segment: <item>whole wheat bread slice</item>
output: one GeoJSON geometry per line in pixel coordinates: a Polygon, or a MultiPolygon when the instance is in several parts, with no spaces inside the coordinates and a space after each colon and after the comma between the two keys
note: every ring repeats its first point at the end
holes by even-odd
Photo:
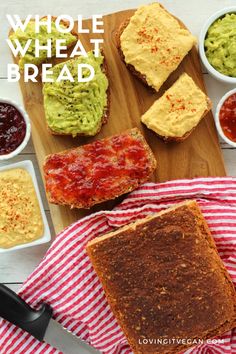
{"type": "Polygon", "coordinates": [[[73,208],[83,208],[88,209],[97,204],[114,199],[137,188],[141,184],[149,180],[156,167],[156,160],[151,149],[140,131],[136,128],[132,128],[122,133],[96,141],[77,148],[71,149],[47,156],[43,166],[47,197],[50,203],[62,205],[67,205],[73,208]],[[66,189],[59,182],[60,176],[67,177],[65,181],[66,189]],[[68,170],[71,162],[73,166],[73,173],[75,173],[75,179],[68,170]],[[63,161],[72,155],[72,161],[65,165],[63,161]],[[81,166],[83,166],[83,175],[81,178],[81,166]],[[104,164],[111,170],[104,169],[104,164]],[[124,143],[129,142],[128,148],[124,143]],[[69,194],[67,185],[71,189],[69,194]],[[99,145],[99,150],[95,149],[99,145]],[[86,187],[86,193],[83,192],[86,187]],[[99,160],[102,159],[102,164],[99,160]]]}
{"type": "MultiPolygon", "coordinates": [[[[141,80],[142,82],[153,90],[155,91],[155,89],[147,83],[146,76],[135,69],[135,68],[132,64],[126,63],[124,54],[121,47],[121,36],[124,31],[128,25],[130,21],[131,17],[129,17],[120,25],[116,32],[115,39],[116,37],[116,45],[121,58],[131,73],[141,80]]],[[[167,11],[163,5],[161,4],[159,4],[162,9],[163,9],[178,21],[180,27],[186,30],[187,28],[180,20],[167,11]]]]}

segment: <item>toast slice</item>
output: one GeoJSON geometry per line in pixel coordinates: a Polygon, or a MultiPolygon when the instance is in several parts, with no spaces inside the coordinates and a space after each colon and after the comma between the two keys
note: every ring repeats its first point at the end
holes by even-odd
{"type": "Polygon", "coordinates": [[[186,201],[171,208],[128,225],[115,231],[96,238],[88,243],[86,249],[95,270],[103,286],[107,299],[116,318],[123,331],[134,354],[175,354],[197,345],[199,340],[205,340],[223,334],[236,326],[236,295],[233,283],[219,256],[212,236],[198,205],[195,201],[186,201]]]}
{"type": "Polygon", "coordinates": [[[155,101],[148,111],[143,114],[141,120],[148,128],[152,130],[162,139],[166,142],[173,141],[180,142],[186,139],[193,131],[209,111],[212,106],[210,99],[205,94],[196,84],[188,74],[184,73],[178,79],[160,98],[155,101]]]}
{"type": "Polygon", "coordinates": [[[43,167],[47,196],[50,203],[70,206],[72,208],[90,208],[94,205],[105,201],[114,199],[123,194],[130,192],[149,179],[156,167],[156,161],[152,152],[141,133],[136,127],[127,131],[77,148],[50,155],[46,159],[43,167]]]}
{"type": "MultiPolygon", "coordinates": [[[[41,44],[47,40],[47,39],[51,39],[54,34],[55,39],[66,39],[66,44],[68,49],[75,44],[78,40],[78,36],[77,32],[73,29],[68,33],[64,34],[59,32],[53,24],[58,17],[52,16],[52,33],[47,33],[45,32],[37,34],[34,30],[34,20],[29,21],[29,23],[26,28],[24,32],[19,29],[15,32],[10,32],[9,39],[12,40],[17,39],[23,42],[23,48],[28,40],[32,38],[32,42],[27,51],[25,57],[15,57],[21,71],[25,70],[24,69],[24,64],[28,63],[29,64],[34,64],[39,66],[43,63],[49,61],[46,54],[39,58],[35,58],[34,40],[39,39],[41,44]]],[[[61,23],[63,27],[69,27],[69,23],[65,20],[62,20],[61,23]]],[[[55,48],[52,51],[52,56],[56,55],[55,48]]],[[[42,20],[47,17],[45,16],[40,19],[42,20]]]]}
{"type": "Polygon", "coordinates": [[[73,76],[76,76],[76,71],[79,63],[91,64],[95,71],[95,76],[91,81],[87,82],[75,82],[66,81],[56,82],[56,77],[53,83],[44,83],[43,88],[44,104],[45,116],[48,129],[51,134],[56,135],[88,136],[93,136],[99,133],[103,124],[107,122],[110,111],[110,91],[107,65],[102,51],[97,59],[91,50],[86,57],[78,57],[55,65],[52,69],[53,75],[57,76],[61,69],[66,64],[73,76]]]}
{"type": "Polygon", "coordinates": [[[158,91],[168,77],[179,65],[183,59],[196,42],[195,37],[187,30],[185,26],[172,15],[164,9],[164,7],[158,3],[154,3],[139,7],[133,16],[122,23],[116,34],[117,43],[117,47],[122,59],[131,72],[146,84],[158,91]]]}

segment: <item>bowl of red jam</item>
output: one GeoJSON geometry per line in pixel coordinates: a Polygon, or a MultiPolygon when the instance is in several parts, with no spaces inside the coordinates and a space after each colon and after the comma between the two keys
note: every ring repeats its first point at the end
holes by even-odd
{"type": "Polygon", "coordinates": [[[26,146],[29,140],[31,131],[30,121],[28,116],[26,112],[17,104],[12,101],[5,99],[0,99],[0,160],[7,160],[14,157],[20,153],[26,146]]]}
{"type": "Polygon", "coordinates": [[[236,89],[233,89],[225,94],[219,102],[216,111],[215,120],[216,118],[216,125],[219,133],[222,138],[225,142],[233,147],[236,147],[236,89]]]}

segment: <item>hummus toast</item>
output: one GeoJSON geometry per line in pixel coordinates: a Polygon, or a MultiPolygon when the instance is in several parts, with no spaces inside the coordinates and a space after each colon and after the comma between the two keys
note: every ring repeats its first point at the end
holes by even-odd
{"type": "Polygon", "coordinates": [[[173,16],[168,12],[158,3],[154,3],[139,7],[133,16],[122,23],[117,32],[117,46],[120,54],[125,63],[130,70],[134,74],[146,84],[158,91],[162,85],[167,79],[170,74],[177,68],[183,59],[196,42],[195,37],[173,16]]]}
{"type": "Polygon", "coordinates": [[[188,74],[184,73],[178,79],[160,98],[156,100],[146,113],[141,117],[141,121],[150,129],[154,131],[160,138],[167,142],[170,141],[183,141],[188,137],[211,108],[211,102],[204,92],[199,88],[188,74]]]}

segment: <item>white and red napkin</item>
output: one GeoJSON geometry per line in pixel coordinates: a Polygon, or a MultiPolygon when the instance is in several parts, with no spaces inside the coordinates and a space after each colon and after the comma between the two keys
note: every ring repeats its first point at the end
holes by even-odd
{"type": "MultiPolygon", "coordinates": [[[[181,180],[158,184],[147,183],[132,193],[113,211],[102,211],[82,219],[67,228],[59,234],[40,264],[28,278],[20,290],[19,294],[27,303],[36,308],[43,302],[50,304],[54,311],[54,319],[60,323],[63,327],[105,354],[132,354],[123,334],[113,315],[107,302],[101,285],[94,271],[84,248],[88,241],[108,231],[166,208],[186,199],[196,199],[199,204],[214,237],[219,252],[236,286],[236,178],[226,178],[200,178],[192,180],[181,180]]],[[[57,354],[62,353],[48,344],[39,342],[29,334],[2,319],[0,326],[0,354],[57,354]]],[[[212,343],[207,343],[186,351],[185,354],[236,354],[236,328],[212,343]]]]}

